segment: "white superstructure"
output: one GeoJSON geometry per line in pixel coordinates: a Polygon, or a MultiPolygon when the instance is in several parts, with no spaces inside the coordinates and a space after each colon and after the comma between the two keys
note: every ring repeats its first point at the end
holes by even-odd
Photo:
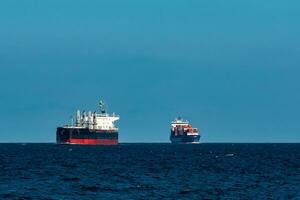
{"type": "Polygon", "coordinates": [[[189,121],[183,119],[179,117],[177,118],[173,121],[171,122],[171,126],[173,127],[180,126],[178,125],[183,126],[188,126],[189,125],[189,121]]]}
{"type": "Polygon", "coordinates": [[[114,113],[110,114],[106,113],[104,101],[100,101],[99,105],[100,109],[100,113],[98,113],[89,111],[87,115],[85,111],[84,110],[81,116],[80,114],[80,110],[77,110],[75,127],[80,128],[87,128],[97,130],[113,131],[118,130],[118,129],[114,123],[120,119],[120,117],[114,113]]]}

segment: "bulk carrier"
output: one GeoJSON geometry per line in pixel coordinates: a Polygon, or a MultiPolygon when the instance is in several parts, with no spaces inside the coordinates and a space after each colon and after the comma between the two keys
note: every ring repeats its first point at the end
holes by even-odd
{"type": "Polygon", "coordinates": [[[199,143],[200,137],[200,136],[198,128],[193,128],[191,124],[186,120],[183,119],[179,117],[172,121],[171,124],[171,131],[170,140],[172,143],[179,144],[188,144],[190,143],[195,144],[199,143]]]}
{"type": "Polygon", "coordinates": [[[118,129],[115,124],[116,121],[119,120],[119,116],[113,113],[111,115],[106,112],[104,101],[100,101],[99,105],[100,109],[100,113],[98,113],[89,111],[87,115],[83,110],[82,116],[80,113],[80,110],[77,110],[76,119],[75,125],[73,125],[73,117],[72,120],[72,124],[57,128],[56,136],[57,144],[69,144],[92,145],[118,145],[118,129]]]}

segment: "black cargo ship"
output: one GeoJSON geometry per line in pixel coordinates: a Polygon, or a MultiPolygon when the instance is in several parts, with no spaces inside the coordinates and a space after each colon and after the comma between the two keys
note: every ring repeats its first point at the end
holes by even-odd
{"type": "Polygon", "coordinates": [[[70,144],[93,145],[118,145],[118,128],[114,125],[115,121],[119,120],[119,116],[115,115],[114,113],[111,115],[107,114],[105,108],[104,103],[100,100],[100,109],[101,113],[100,114],[88,112],[88,116],[84,111],[81,117],[79,109],[77,112],[76,119],[76,124],[68,125],[61,127],[57,127],[56,138],[58,144],[70,144]]]}

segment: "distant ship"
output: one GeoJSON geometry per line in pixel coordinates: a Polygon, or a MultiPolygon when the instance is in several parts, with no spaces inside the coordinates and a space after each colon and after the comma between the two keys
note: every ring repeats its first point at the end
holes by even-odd
{"type": "Polygon", "coordinates": [[[191,124],[186,120],[183,119],[179,117],[172,121],[171,124],[171,131],[170,140],[172,143],[179,144],[184,144],[195,143],[195,144],[199,143],[200,137],[199,131],[197,128],[193,128],[191,124]]]}
{"type": "Polygon", "coordinates": [[[57,128],[56,136],[57,144],[69,144],[92,145],[118,145],[118,129],[115,124],[115,121],[119,120],[119,116],[113,113],[112,115],[106,113],[105,105],[103,101],[100,101],[99,105],[100,109],[100,113],[98,113],[89,111],[87,115],[84,111],[82,115],[80,114],[80,110],[77,110],[75,126],[72,122],[72,124],[57,128]]]}

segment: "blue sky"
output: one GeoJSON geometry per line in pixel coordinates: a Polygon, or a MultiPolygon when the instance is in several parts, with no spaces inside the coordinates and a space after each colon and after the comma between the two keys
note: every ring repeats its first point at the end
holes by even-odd
{"type": "Polygon", "coordinates": [[[69,122],[69,117],[78,108],[95,110],[100,97],[108,103],[108,109],[121,115],[120,126],[120,142],[168,142],[170,121],[178,115],[183,116],[202,131],[202,142],[300,142],[300,93],[300,35],[300,5],[298,1],[259,0],[247,1],[234,0],[230,1],[216,0],[211,1],[183,0],[166,1],[162,0],[147,1],[131,0],[57,1],[9,0],[0,2],[0,111],[0,142],[55,142],[55,127],[69,122]]]}

